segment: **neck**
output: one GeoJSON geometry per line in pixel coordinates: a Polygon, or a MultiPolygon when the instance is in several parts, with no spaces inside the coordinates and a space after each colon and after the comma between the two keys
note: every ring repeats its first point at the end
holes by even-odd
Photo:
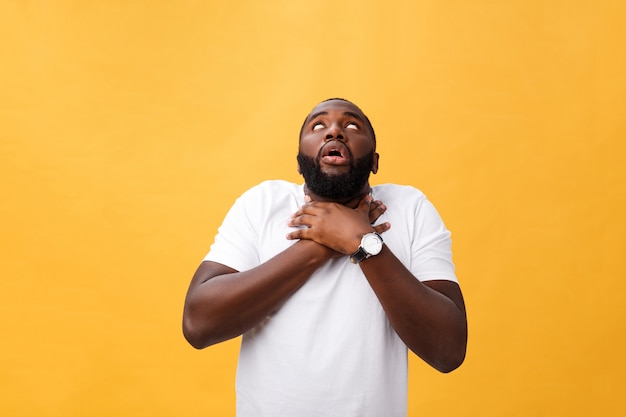
{"type": "Polygon", "coordinates": [[[356,208],[361,200],[364,196],[370,193],[371,189],[369,183],[366,183],[361,191],[355,195],[350,197],[338,199],[332,199],[320,196],[312,192],[305,183],[304,186],[304,193],[311,197],[312,201],[333,202],[341,204],[351,208],[356,208]]]}

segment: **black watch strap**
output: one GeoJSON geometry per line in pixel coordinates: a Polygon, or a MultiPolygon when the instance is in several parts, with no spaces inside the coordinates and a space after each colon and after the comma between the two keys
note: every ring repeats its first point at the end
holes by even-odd
{"type": "Polygon", "coordinates": [[[351,255],[350,260],[353,264],[357,264],[361,262],[362,260],[367,258],[368,255],[365,250],[361,247],[359,247],[357,251],[353,254],[351,255]]]}

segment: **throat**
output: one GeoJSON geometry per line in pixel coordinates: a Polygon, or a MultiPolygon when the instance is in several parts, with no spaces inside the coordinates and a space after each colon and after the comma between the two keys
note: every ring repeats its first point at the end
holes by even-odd
{"type": "Polygon", "coordinates": [[[338,203],[350,208],[356,208],[359,204],[362,198],[368,194],[369,194],[371,190],[369,184],[366,184],[363,190],[356,195],[349,197],[336,199],[323,197],[316,194],[310,190],[310,189],[305,182],[304,187],[304,193],[310,197],[312,201],[331,202],[338,203]]]}

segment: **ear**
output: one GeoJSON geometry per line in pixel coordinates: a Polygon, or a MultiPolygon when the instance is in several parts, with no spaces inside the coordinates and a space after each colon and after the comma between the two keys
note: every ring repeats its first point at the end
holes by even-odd
{"type": "Polygon", "coordinates": [[[378,170],[379,166],[379,159],[380,157],[378,153],[374,153],[372,166],[371,171],[374,174],[376,174],[378,170]]]}

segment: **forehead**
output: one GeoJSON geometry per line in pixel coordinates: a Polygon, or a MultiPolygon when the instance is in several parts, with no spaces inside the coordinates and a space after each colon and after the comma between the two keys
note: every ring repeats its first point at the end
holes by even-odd
{"type": "Polygon", "coordinates": [[[314,107],[307,117],[307,120],[310,120],[321,113],[332,113],[337,112],[342,113],[349,113],[354,114],[360,118],[365,120],[365,117],[361,110],[355,105],[349,102],[341,100],[329,100],[321,103],[314,107]]]}

